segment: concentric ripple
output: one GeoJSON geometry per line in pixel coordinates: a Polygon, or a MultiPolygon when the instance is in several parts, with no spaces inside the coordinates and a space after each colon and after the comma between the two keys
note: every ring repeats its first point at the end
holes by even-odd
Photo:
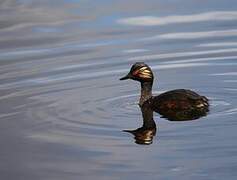
{"type": "Polygon", "coordinates": [[[169,1],[111,1],[70,1],[2,0],[0,4],[0,107],[1,149],[0,160],[1,172],[0,179],[55,179],[59,180],[72,179],[109,179],[113,180],[122,179],[185,179],[236,179],[236,147],[237,81],[237,21],[236,1],[227,2],[223,0],[218,1],[208,0],[203,3],[191,0],[169,1]],[[210,99],[210,113],[199,121],[185,122],[170,122],[155,115],[158,129],[152,145],[145,147],[134,144],[133,138],[121,130],[140,127],[142,118],[139,106],[140,85],[134,81],[119,81],[119,78],[127,73],[133,63],[139,61],[143,61],[150,65],[155,75],[153,90],[154,95],[170,90],[184,88],[193,90],[210,99]]]}

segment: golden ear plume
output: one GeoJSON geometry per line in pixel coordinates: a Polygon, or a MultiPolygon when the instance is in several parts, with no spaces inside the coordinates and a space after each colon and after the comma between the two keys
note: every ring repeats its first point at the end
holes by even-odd
{"type": "Polygon", "coordinates": [[[152,78],[152,74],[151,70],[146,67],[142,67],[141,69],[140,67],[138,74],[137,74],[139,77],[148,79],[152,78]]]}

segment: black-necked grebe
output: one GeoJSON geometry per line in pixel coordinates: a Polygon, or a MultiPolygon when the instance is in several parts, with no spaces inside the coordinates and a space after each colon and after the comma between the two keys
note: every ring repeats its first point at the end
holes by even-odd
{"type": "Polygon", "coordinates": [[[205,96],[201,96],[193,91],[185,89],[178,89],[169,91],[161,94],[157,96],[152,96],[152,87],[154,78],[153,73],[150,67],[146,64],[142,62],[136,62],[131,68],[130,72],[125,76],[120,79],[121,80],[132,79],[141,82],[141,94],[139,104],[141,107],[145,104],[149,104],[150,108],[160,114],[164,117],[170,120],[189,120],[196,119],[207,114],[209,105],[208,100],[205,96]]]}

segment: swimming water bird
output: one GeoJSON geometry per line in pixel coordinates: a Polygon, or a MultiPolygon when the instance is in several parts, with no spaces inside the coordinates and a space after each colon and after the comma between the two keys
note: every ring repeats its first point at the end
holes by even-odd
{"type": "Polygon", "coordinates": [[[198,118],[206,115],[209,110],[209,106],[208,99],[204,96],[202,96],[190,90],[184,89],[177,89],[166,92],[161,94],[157,96],[152,96],[152,89],[154,77],[153,73],[150,67],[146,64],[142,62],[136,62],[131,68],[129,73],[125,76],[120,79],[121,80],[131,79],[137,81],[141,82],[141,94],[139,102],[140,107],[147,105],[154,111],[162,115],[162,117],[166,118],[170,120],[176,120],[180,121],[197,119],[198,118]]]}

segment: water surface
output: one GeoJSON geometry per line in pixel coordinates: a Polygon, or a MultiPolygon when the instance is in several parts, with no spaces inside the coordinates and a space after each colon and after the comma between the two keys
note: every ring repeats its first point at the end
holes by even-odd
{"type": "Polygon", "coordinates": [[[208,0],[204,2],[189,0],[170,1],[160,0],[99,1],[69,0],[52,1],[20,0],[1,0],[0,5],[0,138],[1,145],[0,158],[0,179],[70,180],[79,179],[87,180],[96,179],[106,180],[133,179],[194,179],[198,180],[237,179],[237,170],[236,116],[237,112],[237,2],[233,0],[208,0]],[[187,88],[209,97],[211,105],[210,113],[197,121],[181,122],[171,122],[161,118],[157,113],[154,117],[157,125],[157,131],[152,144],[148,146],[138,145],[130,134],[121,131],[125,129],[134,129],[141,126],[142,118],[138,104],[140,85],[134,81],[120,82],[119,78],[127,72],[132,64],[137,61],[144,61],[152,67],[155,75],[154,94],[177,88],[187,88]]]}

